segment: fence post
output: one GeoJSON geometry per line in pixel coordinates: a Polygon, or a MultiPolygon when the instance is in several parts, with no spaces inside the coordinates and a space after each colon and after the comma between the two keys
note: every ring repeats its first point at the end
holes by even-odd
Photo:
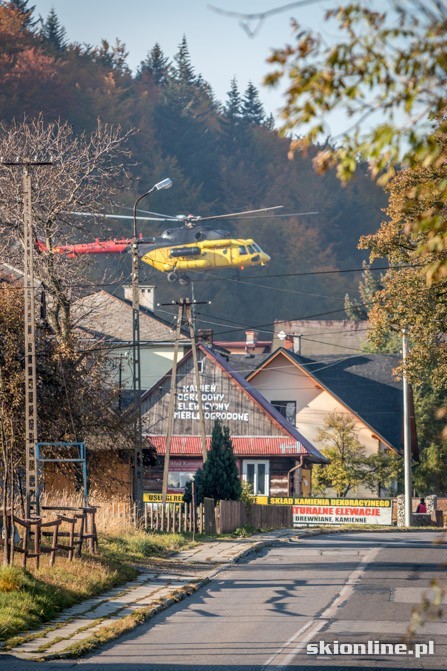
{"type": "MultiPolygon", "coordinates": [[[[24,534],[22,544],[23,553],[22,564],[23,567],[26,568],[27,560],[27,550],[29,539],[29,525],[27,522],[24,526],[24,534]]],[[[12,522],[14,525],[14,520],[12,517],[12,522]]]]}
{"type": "Polygon", "coordinates": [[[58,533],[60,522],[60,520],[56,520],[54,523],[54,527],[52,539],[52,544],[50,554],[50,566],[53,566],[55,562],[58,543],[58,533]]]}
{"type": "Polygon", "coordinates": [[[199,506],[199,533],[203,535],[203,531],[204,525],[203,523],[204,507],[202,502],[199,506]]]}
{"type": "Polygon", "coordinates": [[[36,568],[39,568],[40,564],[40,540],[41,528],[40,524],[41,520],[39,519],[35,521],[36,530],[35,528],[34,541],[34,551],[36,555],[36,568]]]}
{"type": "Polygon", "coordinates": [[[147,533],[148,527],[148,511],[147,507],[148,505],[146,502],[142,505],[144,505],[144,522],[145,530],[147,533]]]}

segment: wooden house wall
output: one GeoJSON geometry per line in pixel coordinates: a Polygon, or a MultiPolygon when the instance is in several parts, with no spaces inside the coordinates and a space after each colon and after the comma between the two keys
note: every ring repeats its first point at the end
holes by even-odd
{"type": "MultiPolygon", "coordinates": [[[[282,436],[285,432],[274,421],[270,419],[262,408],[245,393],[239,387],[226,372],[222,370],[203,354],[199,351],[199,359],[204,359],[204,370],[200,377],[202,392],[202,399],[205,418],[206,432],[210,435],[216,419],[220,419],[230,430],[232,436],[282,436]]],[[[200,435],[200,430],[192,356],[190,357],[177,368],[177,384],[174,408],[174,435],[200,435]]],[[[161,381],[158,387],[142,403],[143,421],[143,432],[147,434],[166,435],[167,430],[170,392],[170,377],[161,381]]]]}

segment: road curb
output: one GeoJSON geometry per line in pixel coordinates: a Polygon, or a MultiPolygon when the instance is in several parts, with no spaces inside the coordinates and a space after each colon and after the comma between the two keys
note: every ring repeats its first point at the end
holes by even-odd
{"type": "MultiPolygon", "coordinates": [[[[240,552],[218,564],[209,562],[206,569],[206,563],[202,564],[205,570],[203,576],[190,581],[180,587],[173,585],[171,591],[167,595],[158,597],[154,596],[153,602],[146,605],[111,621],[110,617],[104,617],[104,625],[97,628],[95,632],[90,635],[76,641],[76,636],[83,631],[82,624],[68,637],[55,641],[50,645],[49,649],[57,643],[67,642],[67,647],[56,652],[45,654],[44,650],[37,648],[35,652],[20,651],[20,646],[4,652],[18,658],[40,662],[59,659],[78,658],[122,636],[171,606],[185,599],[200,589],[228,567],[238,562],[253,553],[281,542],[323,535],[346,534],[362,533],[362,529],[320,528],[318,529],[290,529],[279,532],[274,536],[263,539],[255,540],[247,547],[242,547],[240,552]]],[[[390,528],[385,531],[406,533],[410,531],[422,531],[433,532],[435,529],[421,528],[412,529],[400,528],[390,528]]],[[[383,533],[383,528],[364,530],[368,532],[374,531],[383,533]]],[[[443,529],[437,529],[440,533],[443,529]]],[[[125,590],[125,584],[121,587],[125,590]]],[[[97,627],[102,621],[98,621],[97,627]]]]}
{"type": "MultiPolygon", "coordinates": [[[[85,639],[80,644],[71,644],[64,650],[57,653],[50,653],[34,659],[39,662],[61,659],[70,659],[81,657],[98,648],[124,635],[150,619],[159,613],[182,601],[192,594],[198,591],[201,587],[210,582],[213,576],[206,576],[186,585],[180,589],[173,589],[172,594],[166,597],[159,603],[153,606],[149,606],[136,610],[129,621],[129,626],[122,628],[117,632],[113,632],[113,625],[106,624],[93,635],[85,639]]],[[[131,617],[129,616],[124,616],[121,621],[131,617]]],[[[30,659],[29,655],[25,658],[30,659]]]]}

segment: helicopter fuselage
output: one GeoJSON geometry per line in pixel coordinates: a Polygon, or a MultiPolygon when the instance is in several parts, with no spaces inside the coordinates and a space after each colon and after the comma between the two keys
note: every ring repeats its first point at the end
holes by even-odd
{"type": "MultiPolygon", "coordinates": [[[[204,239],[184,244],[178,243],[167,246],[160,246],[154,245],[154,248],[142,254],[142,261],[162,272],[167,273],[189,270],[206,270],[214,268],[242,268],[248,266],[265,265],[270,261],[270,257],[265,253],[253,239],[217,238],[211,239],[204,239]]],[[[194,234],[200,231],[193,230],[185,232],[194,234]]]]}

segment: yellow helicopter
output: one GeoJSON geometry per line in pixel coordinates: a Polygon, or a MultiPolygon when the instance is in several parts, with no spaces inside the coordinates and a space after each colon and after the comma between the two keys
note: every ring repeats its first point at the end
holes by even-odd
{"type": "Polygon", "coordinates": [[[243,269],[248,266],[265,265],[269,262],[270,258],[253,239],[237,239],[228,238],[215,240],[211,239],[200,241],[186,245],[170,247],[158,247],[142,255],[142,261],[162,272],[167,273],[168,282],[175,282],[178,278],[181,284],[185,284],[187,279],[182,271],[194,270],[201,271],[213,269],[232,268],[243,269]]]}
{"type": "MultiPolygon", "coordinates": [[[[265,266],[271,259],[252,238],[232,238],[228,231],[203,225],[207,221],[219,219],[247,219],[273,216],[260,214],[282,208],[283,206],[270,207],[229,214],[204,217],[189,215],[179,215],[175,217],[142,210],[151,217],[138,215],[137,219],[145,221],[174,221],[184,226],[166,230],[159,236],[146,239],[138,238],[139,254],[143,262],[166,274],[169,282],[178,282],[183,285],[189,284],[190,278],[185,271],[203,271],[228,268],[243,269],[252,266],[265,266]]],[[[62,253],[72,258],[81,254],[124,253],[130,251],[134,238],[124,238],[104,241],[96,240],[91,243],[84,243],[56,246],[51,251],[55,253],[62,253]]],[[[73,216],[104,217],[118,219],[132,219],[126,215],[96,214],[82,212],[72,212],[73,216]]],[[[272,215],[289,217],[294,215],[276,215],[272,215]]],[[[312,212],[298,214],[317,214],[312,212]]]]}

